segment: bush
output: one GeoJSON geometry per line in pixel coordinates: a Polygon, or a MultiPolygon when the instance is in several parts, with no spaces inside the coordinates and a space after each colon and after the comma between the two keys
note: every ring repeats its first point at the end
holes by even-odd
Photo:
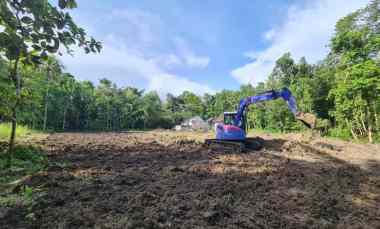
{"type": "Polygon", "coordinates": [[[328,130],[328,136],[333,137],[334,137],[346,140],[350,140],[352,137],[350,131],[350,130],[342,128],[333,128],[328,130]]]}

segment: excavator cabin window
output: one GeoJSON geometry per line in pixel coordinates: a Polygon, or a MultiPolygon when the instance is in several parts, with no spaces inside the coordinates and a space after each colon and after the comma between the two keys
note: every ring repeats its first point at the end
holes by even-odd
{"type": "Polygon", "coordinates": [[[236,112],[224,112],[224,124],[227,125],[233,125],[233,121],[236,114],[236,112]]]}

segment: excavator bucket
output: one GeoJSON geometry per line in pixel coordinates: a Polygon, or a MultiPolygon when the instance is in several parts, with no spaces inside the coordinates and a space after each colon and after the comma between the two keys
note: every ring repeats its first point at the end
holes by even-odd
{"type": "Polygon", "coordinates": [[[306,113],[300,112],[295,116],[296,119],[300,121],[309,128],[314,129],[316,126],[317,119],[315,115],[310,113],[306,113]]]}

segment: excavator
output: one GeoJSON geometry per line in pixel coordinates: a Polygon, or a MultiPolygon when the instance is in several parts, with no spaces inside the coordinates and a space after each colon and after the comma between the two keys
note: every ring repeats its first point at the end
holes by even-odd
{"type": "Polygon", "coordinates": [[[316,125],[316,116],[310,113],[299,112],[297,109],[297,104],[295,99],[291,92],[288,88],[283,88],[280,90],[272,90],[253,96],[251,96],[241,99],[236,112],[224,112],[223,122],[216,123],[215,125],[216,139],[205,139],[205,145],[212,147],[221,147],[233,150],[237,152],[242,152],[248,149],[255,150],[261,149],[263,145],[263,140],[259,138],[251,138],[247,137],[247,107],[250,105],[272,100],[281,99],[285,100],[289,108],[296,120],[301,121],[307,128],[314,129],[316,125]]]}

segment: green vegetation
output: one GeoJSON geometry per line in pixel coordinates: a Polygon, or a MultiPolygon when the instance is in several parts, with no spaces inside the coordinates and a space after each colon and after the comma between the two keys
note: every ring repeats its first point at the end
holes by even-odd
{"type": "MultiPolygon", "coordinates": [[[[200,96],[188,91],[176,96],[169,93],[163,101],[155,91],[147,92],[131,87],[120,88],[107,79],[102,79],[96,87],[92,82],[76,80],[74,76],[66,72],[56,57],[45,58],[38,66],[21,64],[19,73],[22,84],[18,98],[14,92],[14,82],[9,75],[12,71],[7,67],[15,61],[3,55],[0,64],[0,120],[12,121],[14,104],[17,99],[17,121],[33,129],[61,131],[81,131],[106,130],[113,131],[135,129],[170,128],[191,116],[198,115],[206,119],[217,117],[224,111],[235,110],[239,99],[269,90],[289,87],[297,99],[300,111],[315,113],[319,117],[318,128],[325,135],[347,139],[367,139],[371,142],[375,141],[380,131],[379,115],[380,111],[380,26],[380,0],[372,0],[368,6],[341,19],[336,25],[336,31],[330,42],[330,53],[317,64],[309,64],[305,57],[295,61],[290,53],[286,53],[277,60],[276,65],[266,81],[255,86],[243,84],[239,90],[223,90],[213,95],[207,94],[200,96]]],[[[305,129],[294,118],[283,101],[274,101],[251,107],[248,115],[250,128],[279,132],[298,131],[305,129]]]]}
{"type": "MultiPolygon", "coordinates": [[[[33,189],[33,188],[26,186],[26,187],[22,189],[19,193],[14,193],[3,196],[0,196],[0,206],[3,207],[16,207],[22,205],[29,207],[27,208],[28,212],[32,212],[31,208],[34,202],[33,202],[36,197],[35,193],[33,189]]],[[[30,217],[33,217],[33,213],[28,213],[30,214],[26,214],[26,217],[29,221],[30,217]]]]}
{"type": "Polygon", "coordinates": [[[0,207],[10,207],[23,205],[26,206],[31,206],[34,200],[37,196],[34,189],[23,184],[24,179],[46,168],[48,164],[47,158],[42,154],[42,150],[37,147],[29,145],[20,145],[16,143],[11,163],[9,167],[8,156],[1,152],[6,150],[6,145],[2,144],[0,148],[0,207]]]}
{"type": "MultiPolygon", "coordinates": [[[[17,138],[21,137],[21,138],[34,134],[38,133],[37,131],[33,130],[32,130],[26,126],[20,125],[18,125],[16,131],[16,136],[17,138]]],[[[0,140],[8,140],[10,136],[11,132],[11,124],[9,123],[4,123],[0,124],[0,140]]]]}
{"type": "MultiPolygon", "coordinates": [[[[16,133],[16,127],[21,109],[27,107],[28,102],[25,98],[29,93],[30,87],[23,91],[25,81],[32,80],[33,82],[35,74],[28,78],[30,71],[34,71],[45,62],[47,76],[51,72],[54,65],[48,61],[49,56],[60,52],[60,47],[71,53],[70,47],[74,45],[84,49],[86,53],[95,52],[100,52],[101,44],[92,38],[88,38],[85,30],[76,25],[67,10],[75,8],[76,4],[75,0],[58,0],[58,7],[54,6],[47,0],[22,1],[14,0],[5,0],[0,2],[0,59],[1,63],[0,88],[3,89],[0,94],[2,106],[0,110],[11,123],[11,134],[9,144],[8,154],[10,163],[15,141],[16,133]]],[[[46,95],[48,95],[48,89],[46,89],[46,95]]]]}
{"type": "MultiPolygon", "coordinates": [[[[41,153],[42,151],[41,149],[35,146],[27,145],[16,145],[14,149],[13,157],[12,159],[12,163],[10,167],[8,167],[8,158],[4,153],[0,154],[0,185],[3,185],[12,182],[30,174],[33,174],[43,169],[47,164],[47,158],[41,153]]],[[[5,145],[0,146],[0,152],[5,150],[5,145]]]]}

